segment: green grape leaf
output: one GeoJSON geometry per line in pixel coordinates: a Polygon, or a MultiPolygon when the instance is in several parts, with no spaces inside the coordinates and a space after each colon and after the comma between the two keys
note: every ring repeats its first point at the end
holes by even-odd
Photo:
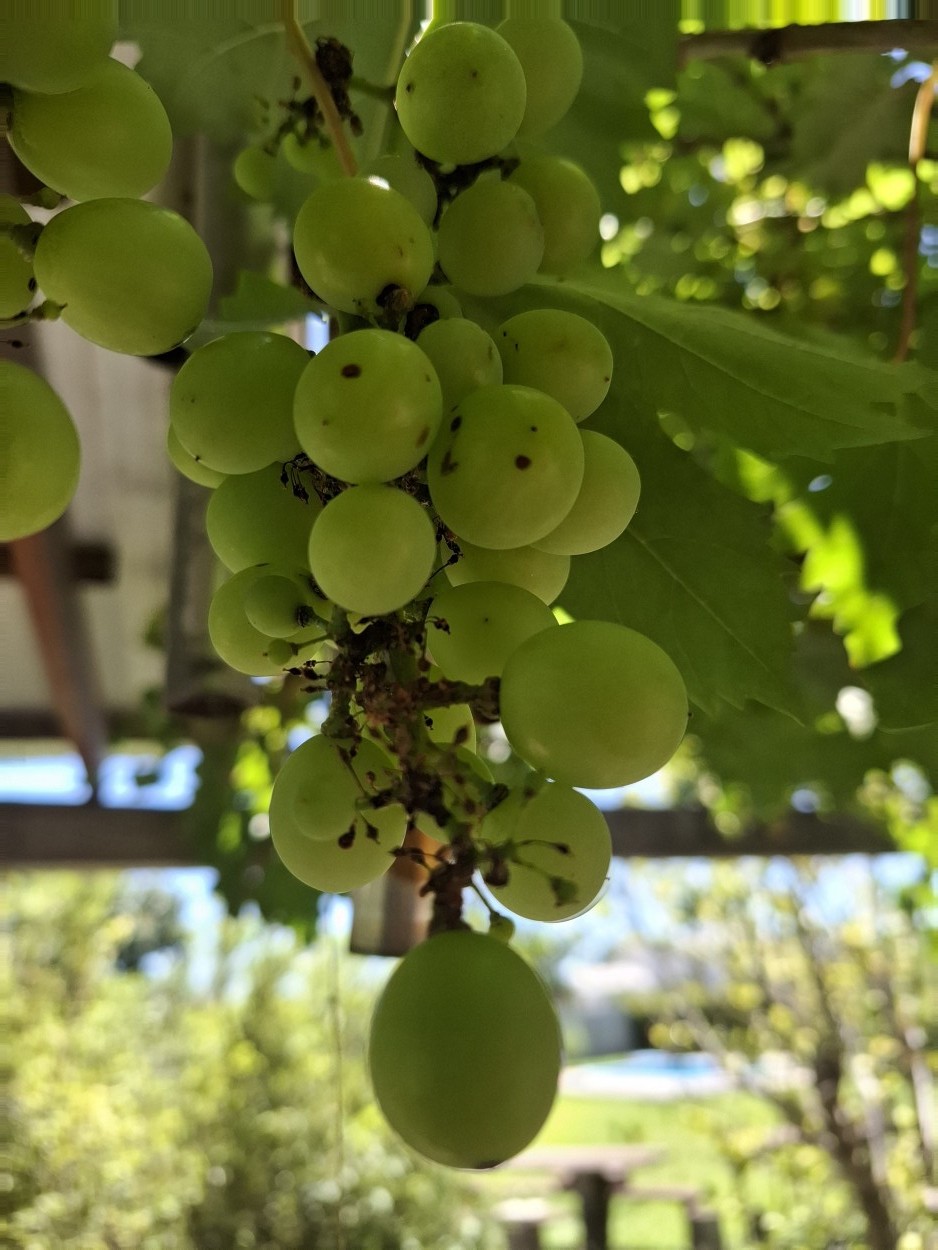
{"type": "Polygon", "coordinates": [[[903,729],[935,724],[938,720],[938,594],[903,614],[899,621],[899,632],[902,643],[901,651],[888,659],[864,669],[861,675],[863,683],[872,694],[880,723],[888,729],[903,729]]]}
{"type": "Polygon", "coordinates": [[[800,455],[826,461],[839,448],[889,442],[921,435],[903,414],[907,394],[917,393],[929,409],[938,409],[938,377],[917,365],[889,366],[844,346],[839,350],[779,334],[752,316],[725,309],[624,292],[614,273],[603,273],[587,281],[537,282],[515,297],[512,311],[541,304],[565,307],[592,320],[609,338],[615,353],[618,402],[643,412],[675,412],[693,432],[722,436],[769,459],[800,455]]]}
{"type": "Polygon", "coordinates": [[[759,97],[755,84],[750,78],[752,71],[748,62],[723,63],[712,61],[692,61],[680,75],[676,105],[680,112],[679,133],[682,140],[693,143],[704,142],[721,143],[730,138],[741,137],[763,142],[772,139],[779,127],[779,120],[767,103],[759,97]]]}
{"type": "Polygon", "coordinates": [[[231,328],[246,329],[261,329],[321,313],[321,306],[298,290],[273,281],[258,273],[242,270],[238,275],[237,284],[233,294],[222,298],[219,303],[219,319],[231,328]]]}
{"type": "Polygon", "coordinates": [[[606,419],[596,422],[597,428],[623,442],[637,462],[643,485],[638,511],[623,536],[601,551],[576,558],[561,603],[575,617],[614,620],[646,634],[661,645],[681,670],[692,702],[712,713],[725,701],[740,708],[753,699],[797,717],[801,709],[790,671],[793,610],[783,578],[791,567],[769,547],[769,510],[736,496],[658,433],[636,422],[627,434],[608,406],[606,419]]]}

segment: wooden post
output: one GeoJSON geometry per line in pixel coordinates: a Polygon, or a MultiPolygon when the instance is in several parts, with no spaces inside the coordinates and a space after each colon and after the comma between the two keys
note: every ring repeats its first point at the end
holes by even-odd
{"type": "Polygon", "coordinates": [[[718,1218],[715,1212],[697,1209],[688,1212],[692,1250],[722,1250],[722,1241],[718,1218]]]}
{"type": "Polygon", "coordinates": [[[582,1213],[586,1236],[585,1250],[608,1250],[608,1222],[610,1202],[614,1186],[602,1173],[580,1173],[576,1177],[571,1187],[579,1194],[582,1205],[582,1213]]]}

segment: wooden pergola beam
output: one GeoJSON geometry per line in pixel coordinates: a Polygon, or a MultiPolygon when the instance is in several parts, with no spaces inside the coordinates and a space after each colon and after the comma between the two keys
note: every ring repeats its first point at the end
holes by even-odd
{"type": "Polygon", "coordinates": [[[70,555],[72,548],[67,522],[64,516],[43,532],[9,543],[12,567],[21,585],[35,632],[54,710],[63,735],[75,744],[92,782],[96,777],[107,744],[107,731],[97,675],[84,615],[72,574],[70,555]]]}
{"type": "MultiPolygon", "coordinates": [[[[0,804],[0,864],[7,868],[46,867],[110,868],[193,866],[203,862],[186,837],[184,812],[104,808],[96,805],[72,806],[0,804]]],[[[694,810],[654,810],[624,809],[606,814],[611,830],[615,855],[624,858],[731,858],[739,856],[827,856],[889,853],[898,850],[887,834],[875,828],[843,817],[829,819],[791,812],[784,822],[761,827],[735,839],[724,839],[710,824],[706,812],[694,810]]]]}
{"type": "Polygon", "coordinates": [[[938,20],[922,19],[890,19],[754,28],[706,31],[681,38],[678,47],[678,63],[682,68],[694,60],[707,60],[727,56],[742,56],[768,65],[822,55],[846,53],[885,53],[895,48],[926,49],[938,46],[938,20]]]}
{"type": "MultiPolygon", "coordinates": [[[[116,580],[117,564],[115,551],[111,545],[103,542],[76,542],[65,552],[71,579],[77,582],[89,582],[101,584],[111,584],[116,580]]],[[[11,543],[0,543],[0,577],[15,576],[12,547],[11,543]]]]}

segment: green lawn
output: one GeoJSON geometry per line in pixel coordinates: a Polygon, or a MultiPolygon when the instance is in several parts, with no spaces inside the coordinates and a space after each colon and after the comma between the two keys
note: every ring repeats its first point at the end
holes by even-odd
{"type": "MultiPolygon", "coordinates": [[[[726,1247],[744,1245],[742,1228],[734,1195],[734,1177],[718,1151],[718,1138],[724,1134],[776,1123],[772,1110],[747,1094],[732,1093],[697,1099],[684,1099],[667,1102],[639,1102],[629,1100],[561,1097],[536,1144],[648,1143],[666,1148],[662,1162],[634,1173],[634,1184],[677,1185],[699,1189],[704,1205],[718,1210],[726,1247]]],[[[690,1244],[683,1207],[679,1203],[614,1200],[611,1239],[614,1249],[678,1250],[690,1244]]],[[[542,1231],[546,1250],[578,1250],[582,1244],[573,1197],[559,1194],[556,1199],[558,1210],[570,1212],[542,1231]]]]}

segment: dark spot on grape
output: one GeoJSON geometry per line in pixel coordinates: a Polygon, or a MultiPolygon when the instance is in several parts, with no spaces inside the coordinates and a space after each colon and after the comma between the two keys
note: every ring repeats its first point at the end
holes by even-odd
{"type": "Polygon", "coordinates": [[[427,440],[430,432],[428,427],[424,427],[419,434],[416,445],[419,449],[427,440]]]}
{"type": "Polygon", "coordinates": [[[409,94],[414,91],[414,82],[408,82],[405,86],[405,93],[409,94]]]}
{"type": "Polygon", "coordinates": [[[425,380],[428,384],[432,384],[432,380],[430,376],[425,374],[425,380]]]}
{"type": "Polygon", "coordinates": [[[323,418],[321,422],[323,427],[331,425],[331,420],[328,418],[323,418]]]}
{"type": "Polygon", "coordinates": [[[611,379],[610,380],[610,376],[606,375],[607,376],[604,376],[603,380],[605,383],[609,383],[611,379]]]}
{"type": "Polygon", "coordinates": [[[338,839],[338,846],[342,849],[350,849],[354,843],[355,839],[355,829],[353,825],[349,830],[342,834],[338,839]]]}
{"type": "Polygon", "coordinates": [[[458,430],[461,426],[462,422],[461,416],[455,416],[450,423],[450,430],[454,432],[458,430]]]}
{"type": "Polygon", "coordinates": [[[470,71],[470,77],[473,79],[477,79],[479,76],[478,70],[474,69],[470,71]]]}
{"type": "Polygon", "coordinates": [[[458,463],[452,459],[450,451],[448,449],[444,454],[440,467],[441,475],[445,476],[454,472],[458,467],[458,463]]]}
{"type": "Polygon", "coordinates": [[[533,425],[531,426],[530,427],[530,431],[533,432],[538,432],[538,427],[533,425]]]}
{"type": "Polygon", "coordinates": [[[353,362],[344,366],[341,371],[341,376],[348,378],[356,378],[360,376],[362,372],[361,367],[353,362]]]}
{"type": "Polygon", "coordinates": [[[515,459],[515,466],[519,469],[523,470],[530,466],[532,462],[530,458],[524,455],[518,455],[515,459]]]}
{"type": "Polygon", "coordinates": [[[29,290],[34,292],[37,288],[37,283],[35,278],[30,278],[27,284],[29,290]]]}

